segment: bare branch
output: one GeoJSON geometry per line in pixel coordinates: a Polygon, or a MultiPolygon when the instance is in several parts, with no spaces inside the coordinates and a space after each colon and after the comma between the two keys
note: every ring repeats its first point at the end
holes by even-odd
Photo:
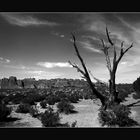
{"type": "Polygon", "coordinates": [[[121,50],[123,47],[124,41],[122,41],[121,44],[121,50]]]}
{"type": "Polygon", "coordinates": [[[95,80],[100,83],[103,84],[107,85],[107,83],[93,76],[93,75],[89,69],[89,72],[94,79],[95,80]]]}
{"type": "Polygon", "coordinates": [[[137,101],[128,105],[127,106],[127,107],[131,107],[136,106],[136,103],[137,105],[140,101],[140,100],[137,101]]]}
{"type": "Polygon", "coordinates": [[[133,47],[133,42],[130,46],[130,47],[127,48],[124,52],[124,54],[131,48],[133,47]]]}
{"type": "Polygon", "coordinates": [[[111,71],[111,64],[108,52],[109,47],[105,46],[104,40],[102,38],[101,40],[103,49],[102,49],[105,55],[106,59],[107,67],[109,71],[110,73],[111,71]]]}
{"type": "Polygon", "coordinates": [[[99,103],[98,104],[96,100],[98,99],[94,100],[93,99],[93,103],[99,106],[101,106],[99,103]]]}
{"type": "Polygon", "coordinates": [[[84,77],[85,75],[84,71],[79,68],[77,64],[76,66],[76,64],[71,62],[72,61],[68,61],[70,65],[71,65],[75,68],[76,68],[78,72],[80,72],[84,77]]]}
{"type": "Polygon", "coordinates": [[[83,67],[85,72],[84,72],[87,78],[90,79],[87,69],[83,60],[82,57],[81,57],[76,44],[76,40],[74,34],[72,34],[73,39],[74,43],[74,47],[77,55],[83,67]]]}
{"type": "Polygon", "coordinates": [[[122,46],[121,44],[121,49],[119,59],[118,57],[117,64],[118,64],[123,56],[129,49],[133,47],[133,43],[129,46],[131,47],[129,47],[124,51],[122,46]]]}
{"type": "Polygon", "coordinates": [[[72,34],[73,40],[74,41],[73,44],[77,55],[81,63],[84,70],[84,73],[77,65],[73,64],[70,62],[71,63],[73,67],[77,68],[81,73],[82,71],[82,73],[86,79],[93,92],[97,97],[98,98],[99,98],[102,103],[102,105],[105,105],[106,99],[106,97],[96,90],[94,83],[91,81],[88,71],[82,58],[79,52],[76,44],[76,40],[74,34],[72,34]]]}
{"type": "Polygon", "coordinates": [[[121,44],[120,57],[123,53],[123,51],[124,41],[122,41],[121,44]]]}
{"type": "Polygon", "coordinates": [[[109,33],[107,27],[106,28],[106,32],[109,43],[113,46],[114,44],[111,39],[109,35],[109,33]]]}

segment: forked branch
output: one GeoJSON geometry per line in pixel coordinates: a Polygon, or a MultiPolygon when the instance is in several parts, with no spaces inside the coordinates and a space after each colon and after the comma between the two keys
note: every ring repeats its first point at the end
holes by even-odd
{"type": "Polygon", "coordinates": [[[104,106],[106,101],[106,97],[101,94],[101,93],[97,91],[94,84],[91,80],[87,69],[83,60],[79,52],[76,44],[76,40],[74,34],[72,34],[73,40],[74,49],[75,49],[77,57],[78,57],[81,63],[84,70],[84,71],[79,68],[76,64],[73,64],[69,61],[70,64],[80,72],[81,72],[81,73],[85,78],[87,81],[93,92],[93,95],[94,93],[97,97],[98,98],[99,98],[103,106],[104,106]]]}
{"type": "Polygon", "coordinates": [[[71,65],[75,68],[76,68],[78,72],[79,72],[84,76],[85,76],[85,72],[78,67],[78,65],[75,65],[77,64],[70,62],[72,61],[68,61],[70,65],[71,65]]]}
{"type": "Polygon", "coordinates": [[[125,53],[131,48],[133,47],[133,42],[125,51],[123,48],[123,43],[121,43],[121,46],[120,55],[117,61],[115,62],[118,64],[122,58],[125,53]]]}

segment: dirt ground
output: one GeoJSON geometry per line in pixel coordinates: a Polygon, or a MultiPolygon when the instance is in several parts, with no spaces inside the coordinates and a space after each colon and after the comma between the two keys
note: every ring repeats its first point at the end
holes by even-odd
{"type": "Polygon", "coordinates": [[[67,121],[71,124],[72,122],[77,121],[77,126],[80,127],[100,127],[100,125],[97,118],[98,116],[98,110],[100,106],[99,106],[95,104],[94,105],[92,100],[83,100],[77,104],[72,104],[75,106],[75,110],[78,112],[74,114],[71,114],[67,115],[61,114],[62,118],[61,121],[62,123],[66,123],[67,121]]]}
{"type": "MultiPolygon", "coordinates": [[[[60,122],[62,123],[66,123],[67,121],[70,125],[71,124],[75,121],[77,121],[76,127],[81,127],[85,128],[90,127],[90,128],[92,127],[96,128],[97,127],[101,127],[101,126],[98,120],[98,110],[100,106],[100,103],[97,99],[97,101],[93,103],[93,100],[82,100],[78,103],[73,103],[73,104],[75,107],[75,111],[77,111],[77,113],[75,113],[67,115],[62,113],[63,114],[60,114],[61,119],[60,122]]],[[[14,128],[16,127],[21,128],[25,127],[34,128],[42,127],[42,124],[40,120],[31,116],[29,113],[25,114],[21,113],[17,113],[13,110],[11,114],[12,118],[18,119],[12,122],[2,123],[0,123],[0,127],[7,127],[14,128]]],[[[132,109],[132,113],[131,116],[139,122],[140,122],[140,107],[138,106],[139,107],[135,107],[132,109]]],[[[123,103],[126,104],[127,104],[134,101],[130,95],[127,99],[127,101],[123,103]]],[[[39,108],[40,111],[43,112],[46,110],[42,109],[39,108]]],[[[57,105],[53,106],[54,110],[56,110],[56,106],[57,105]]]]}
{"type": "MultiPolygon", "coordinates": [[[[97,117],[98,117],[98,112],[99,106],[95,104],[94,105],[92,100],[82,100],[78,103],[73,104],[75,107],[75,111],[77,111],[77,113],[67,115],[62,113],[63,114],[60,114],[61,119],[60,121],[61,123],[65,123],[68,122],[70,124],[74,122],[74,121],[78,121],[77,122],[76,126],[79,127],[100,127],[97,117]]],[[[11,116],[13,118],[17,118],[17,120],[12,122],[2,123],[0,125],[2,127],[10,127],[14,128],[16,127],[20,128],[25,127],[42,127],[42,124],[40,120],[31,116],[29,113],[25,114],[21,113],[17,113],[14,111],[12,111],[11,116]]],[[[40,109],[41,113],[42,112],[46,110],[40,109]]],[[[54,110],[56,110],[56,106],[54,106],[54,110]]]]}

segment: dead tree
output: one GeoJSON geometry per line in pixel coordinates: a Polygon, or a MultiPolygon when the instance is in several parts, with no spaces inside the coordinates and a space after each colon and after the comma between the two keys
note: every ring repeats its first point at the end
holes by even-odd
{"type": "Polygon", "coordinates": [[[95,85],[91,80],[89,73],[83,60],[79,52],[78,48],[76,44],[76,39],[73,33],[72,35],[73,39],[73,43],[76,53],[76,54],[78,57],[81,63],[84,70],[83,70],[74,63],[73,64],[70,60],[69,62],[73,67],[77,69],[77,71],[81,73],[82,74],[84,79],[86,79],[86,80],[90,87],[93,93],[94,94],[95,94],[97,98],[99,98],[102,104],[102,106],[105,106],[106,102],[106,97],[101,94],[101,93],[96,90],[95,85]]]}
{"type": "Polygon", "coordinates": [[[110,96],[109,100],[113,102],[119,103],[118,94],[118,92],[116,90],[116,73],[118,65],[124,55],[129,49],[133,47],[133,43],[126,49],[124,51],[124,45],[122,41],[121,43],[121,47],[120,52],[118,58],[117,57],[116,48],[114,43],[111,39],[107,28],[106,26],[106,33],[108,41],[110,45],[111,46],[106,46],[103,39],[102,41],[101,39],[103,49],[102,49],[105,55],[106,59],[107,67],[109,71],[110,76],[109,83],[109,90],[110,96]],[[112,46],[113,50],[113,61],[111,66],[111,63],[108,51],[112,46]]]}
{"type": "Polygon", "coordinates": [[[109,106],[115,103],[119,104],[120,103],[118,97],[118,92],[116,90],[116,83],[115,81],[116,77],[116,73],[118,65],[124,55],[129,49],[133,47],[133,44],[131,44],[128,48],[124,50],[124,46],[122,41],[121,46],[119,57],[117,59],[117,54],[116,50],[115,45],[111,39],[108,30],[106,26],[106,33],[107,39],[110,45],[108,47],[105,43],[103,39],[101,39],[101,41],[103,49],[102,49],[105,55],[107,66],[107,67],[109,71],[110,76],[109,83],[109,97],[107,97],[102,94],[98,91],[96,90],[95,85],[91,80],[89,72],[83,60],[83,59],[80,54],[76,43],[76,39],[74,34],[72,34],[73,42],[73,44],[76,54],[80,61],[83,68],[82,70],[77,64],[76,66],[76,64],[69,61],[69,62],[73,67],[77,69],[77,71],[81,73],[86,80],[92,90],[93,94],[96,95],[97,98],[100,99],[101,103],[102,103],[102,107],[105,109],[109,106]],[[111,63],[109,55],[109,50],[112,46],[113,50],[113,61],[111,65],[111,63]]]}

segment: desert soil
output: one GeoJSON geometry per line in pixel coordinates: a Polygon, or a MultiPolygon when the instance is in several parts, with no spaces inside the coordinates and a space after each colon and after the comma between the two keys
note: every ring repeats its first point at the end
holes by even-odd
{"type": "MultiPolygon", "coordinates": [[[[101,127],[101,126],[98,120],[98,115],[99,111],[98,110],[100,107],[100,103],[98,100],[94,102],[92,101],[94,100],[82,100],[78,102],[80,103],[73,103],[73,104],[75,107],[75,111],[77,111],[77,113],[75,113],[67,115],[62,113],[63,114],[60,114],[61,119],[60,122],[62,123],[66,123],[67,121],[70,125],[71,124],[75,121],[77,121],[77,122],[76,126],[79,127],[101,127]]],[[[17,113],[13,110],[11,114],[12,117],[14,118],[18,118],[18,120],[11,122],[4,123],[0,123],[0,127],[9,127],[16,128],[14,127],[19,128],[28,127],[32,128],[35,127],[42,127],[42,124],[40,120],[31,116],[30,114],[17,113]]],[[[131,116],[139,122],[140,122],[140,108],[139,106],[137,107],[132,108],[132,112],[131,116]]],[[[129,104],[131,102],[135,102],[131,95],[127,98],[126,97],[127,101],[123,103],[125,104],[129,104]]],[[[43,112],[46,110],[42,109],[39,108],[40,111],[43,112]]],[[[56,110],[56,105],[53,106],[54,110],[56,110]]]]}
{"type": "MultiPolygon", "coordinates": [[[[62,113],[63,114],[60,114],[61,119],[60,121],[61,123],[65,123],[68,122],[70,124],[74,122],[74,121],[78,121],[77,122],[76,126],[79,127],[100,127],[100,125],[97,118],[98,116],[98,110],[100,106],[95,104],[94,104],[92,100],[82,100],[78,103],[73,103],[73,104],[75,107],[75,111],[77,111],[77,113],[75,113],[67,115],[62,113]]],[[[12,122],[2,123],[1,122],[1,127],[12,127],[12,128],[16,127],[20,128],[27,127],[42,127],[42,124],[40,120],[31,116],[29,113],[25,114],[21,113],[17,113],[14,111],[12,111],[11,116],[11,117],[20,119],[12,122]]],[[[43,112],[46,110],[40,109],[41,112],[43,112]]],[[[54,110],[56,110],[56,104],[54,107],[54,110]]]]}

